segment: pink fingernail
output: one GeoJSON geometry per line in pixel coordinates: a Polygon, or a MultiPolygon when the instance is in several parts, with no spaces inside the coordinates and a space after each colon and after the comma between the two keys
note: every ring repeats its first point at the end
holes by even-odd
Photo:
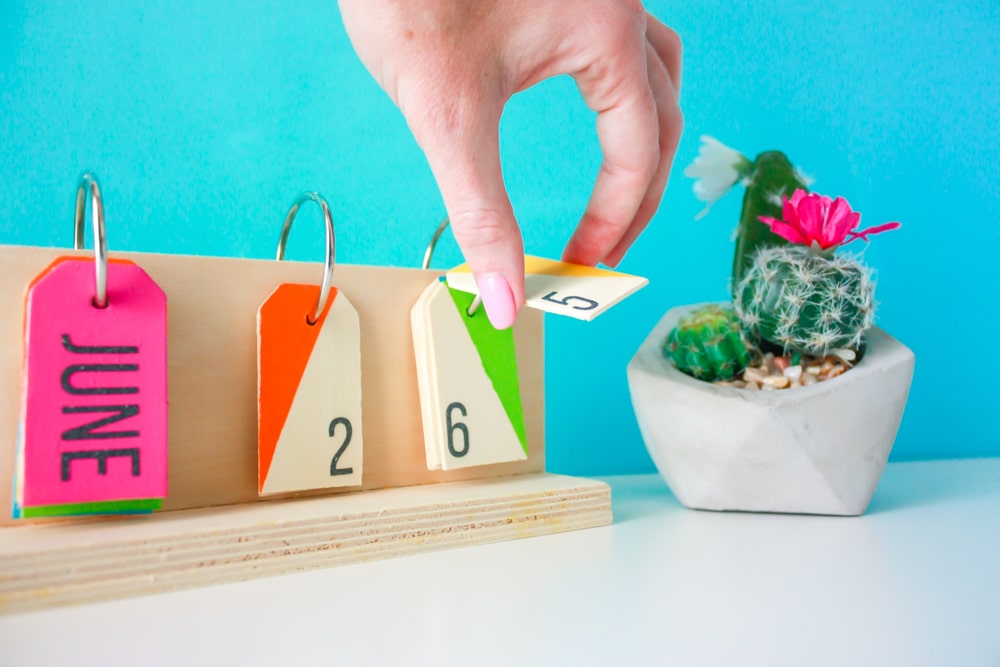
{"type": "Polygon", "coordinates": [[[513,325],[517,311],[512,291],[507,279],[499,273],[483,274],[476,277],[477,283],[487,315],[492,325],[497,329],[506,329],[513,325]]]}

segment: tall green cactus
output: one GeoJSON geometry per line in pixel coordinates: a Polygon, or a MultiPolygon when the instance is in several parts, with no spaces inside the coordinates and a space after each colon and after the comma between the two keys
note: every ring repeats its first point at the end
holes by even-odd
{"type": "Polygon", "coordinates": [[[697,309],[680,319],[679,323],[669,334],[663,345],[664,356],[673,361],[679,370],[700,379],[708,381],[732,379],[747,366],[749,359],[748,347],[739,321],[732,309],[709,304],[697,309]]]}
{"type": "Polygon", "coordinates": [[[731,288],[735,292],[736,286],[740,284],[755,252],[762,247],[783,246],[789,242],[775,234],[759,220],[759,215],[782,219],[782,195],[791,196],[796,189],[806,190],[808,185],[784,153],[777,151],[768,151],[758,155],[752,164],[752,168],[747,182],[737,234],[733,265],[731,288]]]}
{"type": "Polygon", "coordinates": [[[734,292],[734,308],[744,326],[753,334],[790,350],[821,356],[836,347],[860,347],[864,332],[874,323],[874,284],[867,269],[853,258],[844,256],[823,257],[802,246],[789,245],[782,247],[764,247],[757,250],[734,292]]]}

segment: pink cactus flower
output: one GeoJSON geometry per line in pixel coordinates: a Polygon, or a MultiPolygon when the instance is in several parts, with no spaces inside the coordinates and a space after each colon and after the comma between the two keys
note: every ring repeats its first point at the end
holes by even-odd
{"type": "Polygon", "coordinates": [[[833,250],[840,245],[860,239],[867,241],[871,235],[899,228],[900,222],[890,222],[859,231],[854,231],[860,221],[860,214],[852,210],[848,202],[840,197],[834,198],[797,189],[790,199],[783,196],[782,220],[759,215],[760,221],[770,227],[771,231],[793,243],[807,246],[818,252],[825,253],[833,250]]]}

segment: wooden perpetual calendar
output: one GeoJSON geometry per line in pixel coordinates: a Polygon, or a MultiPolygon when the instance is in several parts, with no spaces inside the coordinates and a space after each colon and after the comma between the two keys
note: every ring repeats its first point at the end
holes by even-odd
{"type": "MultiPolygon", "coordinates": [[[[603,525],[611,522],[610,491],[604,483],[545,473],[542,312],[526,307],[506,339],[463,326],[475,289],[461,266],[446,278],[441,271],[332,264],[332,224],[323,198],[308,196],[297,201],[282,231],[282,245],[297,206],[311,198],[322,206],[329,227],[327,264],[111,252],[104,277],[111,306],[123,305],[122,271],[141,272],[166,298],[166,487],[160,485],[156,465],[163,448],[140,443],[139,432],[156,428],[156,411],[142,403],[159,384],[154,372],[156,356],[132,359],[157,350],[118,339],[115,328],[93,323],[64,339],[59,316],[48,317],[40,296],[26,328],[26,292],[52,266],[85,267],[86,294],[94,294],[93,276],[102,252],[0,245],[0,400],[0,613],[129,596],[603,525]],[[467,330],[461,361],[479,384],[471,397],[444,370],[431,377],[427,369],[449,365],[447,348],[432,349],[435,330],[412,328],[435,308],[447,312],[459,333],[467,330]],[[24,435],[26,404],[41,391],[59,426],[46,436],[46,420],[36,409],[31,434],[24,435]],[[100,485],[140,475],[145,482],[122,497],[100,495],[100,485]],[[480,394],[496,400],[488,419],[477,414],[480,394]],[[413,309],[430,290],[437,296],[422,315],[413,309]],[[60,483],[86,486],[75,495],[58,494],[60,483]],[[343,382],[330,384],[321,370],[335,367],[343,382]],[[26,347],[33,346],[39,360],[26,372],[26,347]],[[506,423],[503,437],[475,425],[506,423]],[[128,425],[136,410],[147,419],[142,428],[128,425]],[[318,426],[299,431],[296,424],[312,419],[318,426]],[[54,333],[37,334],[53,321],[54,333]],[[39,477],[48,465],[52,482],[39,477]]],[[[643,286],[644,279],[527,257],[529,304],[534,298],[546,309],[584,318],[643,286]]],[[[77,246],[82,248],[81,219],[83,183],[77,199],[77,246]]],[[[99,191],[91,201],[97,242],[99,191]]]]}

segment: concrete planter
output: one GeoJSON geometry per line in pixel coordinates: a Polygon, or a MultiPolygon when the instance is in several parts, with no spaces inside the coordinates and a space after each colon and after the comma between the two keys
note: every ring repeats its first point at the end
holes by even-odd
{"type": "Polygon", "coordinates": [[[868,506],[893,445],[908,396],[915,360],[909,349],[877,327],[869,332],[867,353],[856,367],[829,381],[782,391],[748,391],[699,381],[677,370],[661,353],[662,342],[681,316],[698,306],[684,306],[669,310],[642,344],[628,366],[628,380],[635,413],[643,438],[656,466],[678,499],[687,507],[698,509],[842,515],[862,515],[868,506]]]}

